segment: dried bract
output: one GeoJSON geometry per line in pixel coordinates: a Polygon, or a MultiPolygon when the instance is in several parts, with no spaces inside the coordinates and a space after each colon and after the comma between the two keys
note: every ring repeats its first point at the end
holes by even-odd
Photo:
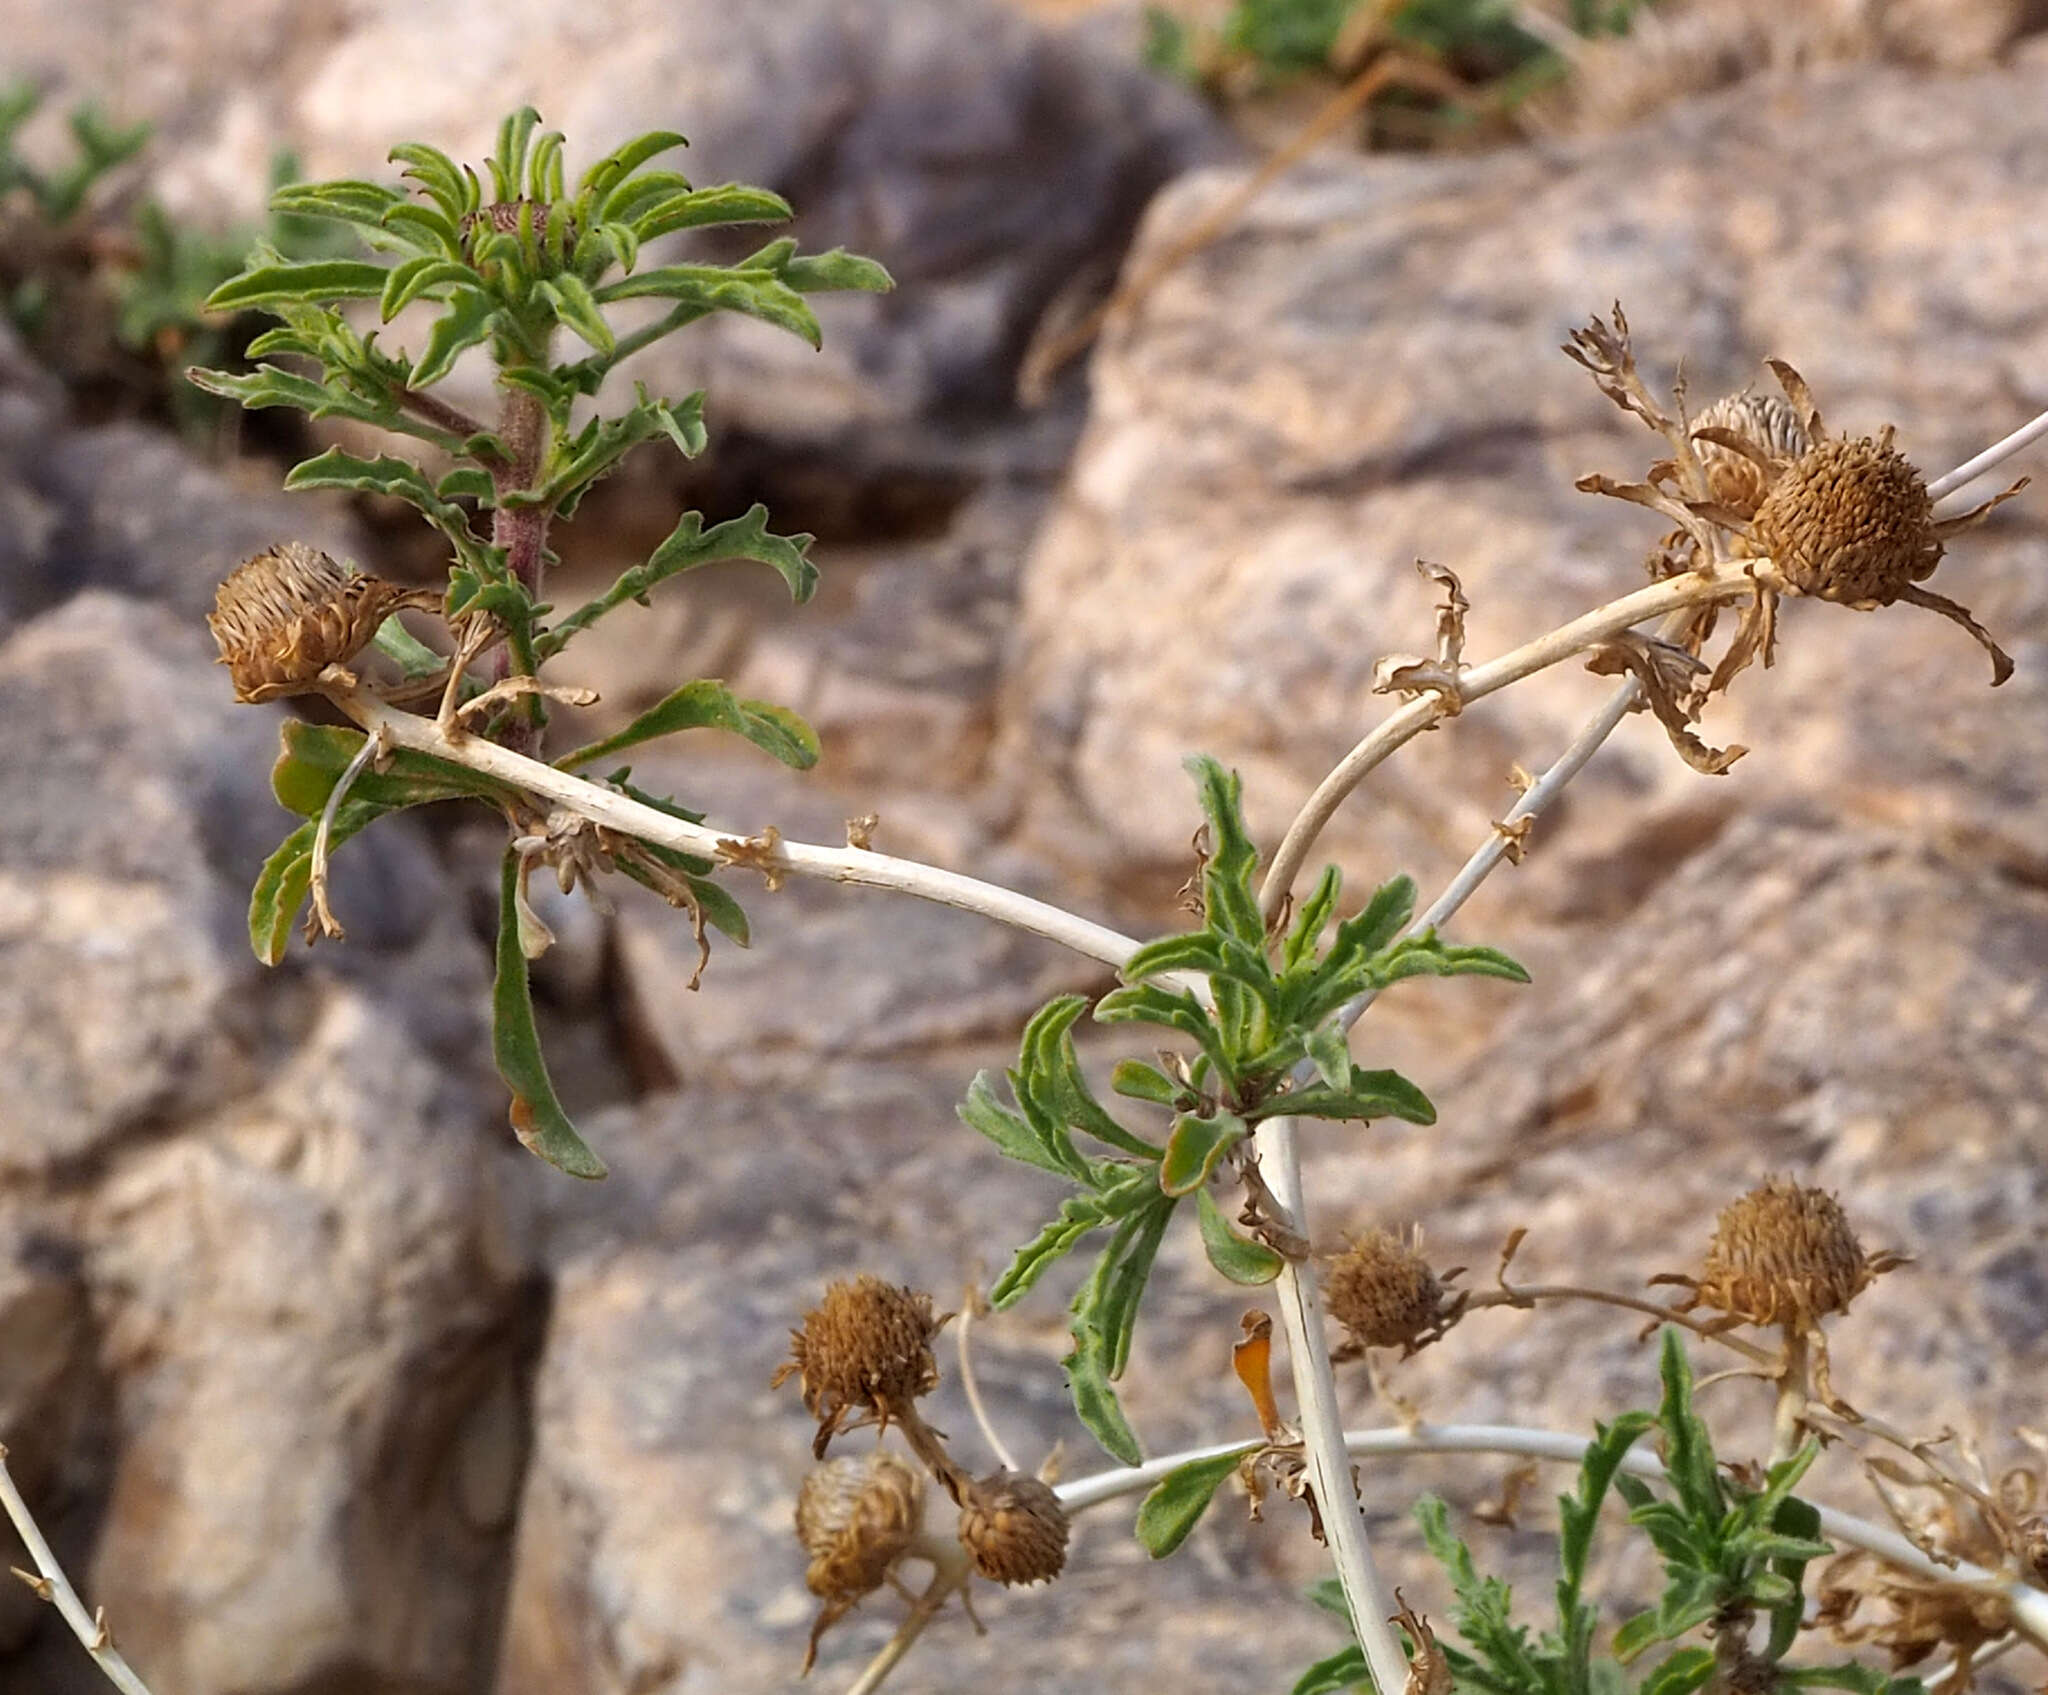
{"type": "Polygon", "coordinates": [[[1400,1347],[1404,1358],[1441,1337],[1461,1317],[1469,1295],[1446,1288],[1463,1268],[1438,1276],[1420,1252],[1420,1230],[1403,1237],[1376,1227],[1330,1261],[1325,1270],[1325,1298],[1328,1311],[1347,1332],[1347,1345],[1339,1352],[1353,1359],[1370,1347],[1400,1347]]]}
{"type": "Polygon", "coordinates": [[[930,1344],[949,1315],[935,1317],[932,1296],[865,1275],[831,1284],[819,1306],[806,1314],[802,1328],[792,1332],[792,1359],[776,1369],[771,1387],[798,1375],[805,1406],[820,1423],[813,1453],[822,1459],[832,1437],[845,1427],[850,1416],[864,1411],[885,1429],[891,1419],[910,1412],[916,1399],[937,1387],[938,1371],[930,1344]]]}
{"type": "Polygon", "coordinates": [[[812,1558],[806,1573],[807,1588],[826,1603],[811,1631],[802,1670],[810,1672],[822,1634],[854,1605],[887,1582],[920,1533],[926,1486],[915,1468],[895,1455],[878,1449],[868,1455],[827,1460],[808,1474],[798,1494],[794,1524],[800,1541],[812,1558]]]}
{"type": "Polygon", "coordinates": [[[374,577],[353,574],[319,549],[288,541],[246,560],[220,585],[208,623],[232,678],[237,701],[255,703],[311,691],[328,665],[345,665],[368,645],[387,616],[421,597],[374,577]]]}
{"type": "Polygon", "coordinates": [[[964,1492],[958,1535],[981,1576],[1006,1585],[1028,1585],[1055,1579],[1063,1569],[1070,1530],[1067,1514],[1052,1488],[1035,1477],[1005,1469],[973,1483],[964,1492]]]}
{"type": "Polygon", "coordinates": [[[1779,397],[1744,391],[1715,401],[1697,418],[1692,432],[1713,498],[1739,511],[1754,512],[1768,488],[1778,463],[1796,459],[1812,445],[1791,404],[1779,397]]]}

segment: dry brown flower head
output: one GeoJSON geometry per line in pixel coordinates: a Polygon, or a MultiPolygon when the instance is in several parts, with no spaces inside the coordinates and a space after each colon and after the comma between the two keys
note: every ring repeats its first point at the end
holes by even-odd
{"type": "Polygon", "coordinates": [[[802,1671],[811,1671],[822,1634],[867,1595],[894,1579],[895,1569],[917,1539],[922,1523],[926,1486],[915,1468],[894,1454],[879,1449],[863,1456],[828,1459],[809,1473],[799,1491],[795,1515],[796,1532],[811,1560],[805,1576],[808,1589],[826,1603],[812,1628],[802,1671]]]}
{"type": "Polygon", "coordinates": [[[1069,1520],[1053,1488],[1028,1474],[1003,1469],[971,1484],[964,1492],[958,1534],[980,1575],[1006,1585],[1027,1585],[1054,1580],[1063,1569],[1070,1530],[1069,1520]]]}
{"type": "MultiPolygon", "coordinates": [[[[1828,432],[1805,379],[1783,360],[1766,361],[1785,398],[1744,393],[1722,399],[1689,423],[1681,390],[1670,408],[1653,398],[1637,375],[1625,317],[1617,304],[1612,327],[1596,317],[1565,350],[1591,372],[1604,394],[1664,436],[1672,451],[1637,484],[1587,476],[1578,486],[1661,511],[1680,525],[1650,556],[1653,576],[1677,575],[1717,558],[1770,560],[1776,579],[1758,578],[1754,596],[1703,694],[1719,693],[1753,660],[1772,663],[1778,596],[1782,591],[1869,611],[1905,600],[1962,625],[1992,658],[1994,686],[2009,677],[2013,663],[1963,606],[1918,586],[1936,569],[1948,539],[1968,529],[2025,486],[2025,478],[1991,500],[1953,518],[1936,519],[1924,478],[1896,447],[1890,425],[1874,437],[1839,438],[1828,432]]],[[[1715,625],[1709,607],[1697,613],[1687,643],[1696,653],[1715,625]]]]}
{"type": "Polygon", "coordinates": [[[1371,1347],[1400,1347],[1404,1358],[1443,1336],[1462,1314],[1470,1295],[1447,1287],[1462,1271],[1462,1266],[1439,1275],[1422,1255],[1420,1229],[1412,1229],[1404,1236],[1375,1227],[1327,1262],[1323,1287],[1327,1309],[1348,1334],[1338,1353],[1354,1359],[1371,1347]]]}
{"type": "Polygon", "coordinates": [[[1737,1199],[1720,1212],[1701,1278],[1693,1285],[1696,1300],[1746,1324],[1809,1327],[1824,1316],[1846,1312],[1852,1300],[1878,1276],[1906,1261],[1891,1251],[1867,1256],[1836,1198],[1819,1188],[1802,1186],[1788,1178],[1772,1178],[1737,1199]]]}
{"type": "Polygon", "coordinates": [[[937,1387],[938,1373],[930,1343],[950,1315],[935,1316],[932,1297],[864,1273],[854,1280],[831,1283],[818,1307],[806,1314],[802,1328],[792,1332],[792,1358],[775,1371],[771,1387],[798,1375],[805,1406],[820,1423],[813,1453],[822,1459],[831,1440],[855,1413],[865,1412],[884,1429],[892,1417],[913,1416],[913,1401],[937,1387]]]}
{"type": "Polygon", "coordinates": [[[430,603],[431,599],[370,576],[353,574],[320,550],[298,542],[284,542],[242,563],[217,589],[215,610],[206,617],[240,701],[254,703],[311,691],[328,665],[345,665],[370,643],[385,618],[403,606],[430,603]]]}

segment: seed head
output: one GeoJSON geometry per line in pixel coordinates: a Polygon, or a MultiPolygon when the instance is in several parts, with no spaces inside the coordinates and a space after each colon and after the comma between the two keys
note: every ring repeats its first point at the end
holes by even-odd
{"type": "Polygon", "coordinates": [[[806,1314],[802,1328],[792,1332],[792,1358],[777,1369],[770,1386],[778,1386],[791,1375],[799,1376],[805,1406],[821,1422],[813,1452],[822,1459],[831,1439],[856,1411],[867,1410],[882,1426],[911,1409],[916,1398],[936,1388],[938,1373],[930,1344],[946,1317],[935,1317],[931,1296],[866,1275],[830,1284],[820,1305],[806,1314]]]}
{"type": "Polygon", "coordinates": [[[1759,1325],[1792,1324],[1807,1328],[1824,1315],[1846,1311],[1852,1299],[1877,1276],[1903,1262],[1897,1254],[1866,1255],[1837,1200],[1821,1189],[1800,1186],[1789,1179],[1771,1179],[1731,1203],[1719,1216],[1702,1277],[1697,1282],[1697,1299],[1739,1320],[1759,1325]]]}
{"type": "Polygon", "coordinates": [[[208,622],[233,681],[237,700],[254,703],[308,691],[329,664],[346,664],[370,642],[386,616],[413,598],[408,592],[374,577],[353,574],[317,548],[287,541],[242,563],[220,586],[208,622]]]}
{"type": "Polygon", "coordinates": [[[798,1494],[795,1517],[796,1534],[811,1558],[806,1574],[807,1588],[826,1603],[814,1626],[803,1668],[810,1671],[822,1633],[862,1598],[883,1585],[917,1537],[922,1523],[925,1484],[915,1468],[894,1454],[879,1449],[860,1457],[842,1457],[824,1461],[807,1476],[798,1494]]]}
{"type": "MultiPolygon", "coordinates": [[[[1811,444],[1795,411],[1783,398],[1744,391],[1718,400],[1693,421],[1694,429],[1717,428],[1738,435],[1769,458],[1792,462],[1808,452],[1811,444]]],[[[1772,474],[1754,459],[1715,441],[1698,441],[1696,445],[1714,499],[1738,511],[1753,512],[1764,499],[1772,474]]]]}
{"type": "Polygon", "coordinates": [[[1066,1514],[1053,1489],[1035,1477],[1004,1469],[974,1483],[965,1492],[958,1535],[982,1576],[1007,1585],[1028,1585],[1057,1578],[1063,1568],[1070,1529],[1066,1514]]]}
{"type": "Polygon", "coordinates": [[[1793,588],[1818,598],[1861,607],[1889,605],[1933,571],[1944,551],[1934,529],[1931,500],[1918,470],[1892,446],[1889,429],[1879,437],[1825,441],[1793,462],[1775,482],[1757,510],[1752,529],[1756,543],[1778,566],[1793,588]]]}
{"type": "Polygon", "coordinates": [[[1419,1251],[1419,1234],[1405,1238],[1375,1227],[1328,1264],[1325,1282],[1326,1309],[1346,1329],[1352,1348],[1401,1347],[1407,1355],[1439,1337],[1463,1309],[1464,1296],[1451,1294],[1419,1251]]]}

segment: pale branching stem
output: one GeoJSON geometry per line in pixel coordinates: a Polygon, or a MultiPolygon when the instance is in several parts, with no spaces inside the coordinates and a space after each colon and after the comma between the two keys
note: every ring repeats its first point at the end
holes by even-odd
{"type": "MultiPolygon", "coordinates": [[[[1274,1285],[1285,1329],[1308,1470],[1332,1558],[1362,1650],[1380,1695],[1399,1695],[1407,1686],[1408,1661],[1392,1623],[1398,1607],[1374,1564],[1344,1442],[1334,1374],[1324,1332],[1313,1261],[1288,1261],[1274,1285]]],[[[1304,1237],[1309,1235],[1294,1124],[1289,1118],[1271,1118],[1255,1132],[1261,1174],[1273,1198],[1289,1215],[1282,1223],[1304,1237]]]]}
{"type": "Polygon", "coordinates": [[[1523,1308],[1545,1301],[1577,1300],[1638,1312],[1664,1323],[1674,1324],[1741,1354],[1759,1366],[1775,1365],[1776,1359],[1770,1352],[1694,1316],[1643,1298],[1586,1286],[1568,1285],[1517,1285],[1476,1292],[1466,1304],[1466,1313],[1491,1308],[1523,1308]]]}
{"type": "MultiPolygon", "coordinates": [[[[331,697],[362,729],[387,736],[389,744],[464,766],[551,801],[608,828],[641,840],[714,859],[733,857],[721,848],[738,848],[747,840],[745,832],[691,824],[489,740],[446,731],[433,720],[390,708],[365,691],[337,689],[331,697]]],[[[1048,903],[959,873],[865,849],[824,847],[778,839],[772,848],[749,850],[746,863],[788,874],[891,890],[974,913],[1048,939],[1086,957],[1120,968],[1140,944],[1133,939],[1048,903]]]]}
{"type": "Polygon", "coordinates": [[[1967,485],[2048,434],[2048,411],[2044,411],[2028,423],[1947,474],[1928,484],[1928,495],[1937,502],[1961,492],[1967,485]]]}
{"type": "MultiPolygon", "coordinates": [[[[1704,604],[1742,599],[1754,594],[1756,580],[1776,580],[1768,560],[1716,565],[1657,582],[1595,609],[1493,660],[1461,670],[1455,679],[1461,708],[1597,645],[1648,619],[1704,604]]],[[[1432,692],[1410,701],[1393,712],[1347,753],[1317,787],[1288,829],[1271,862],[1260,894],[1268,919],[1274,916],[1306,863],[1316,841],[1341,804],[1366,776],[1408,740],[1438,723],[1451,712],[1442,697],[1432,692]]]]}
{"type": "Polygon", "coordinates": [[[1811,1361],[1807,1333],[1795,1323],[1783,1326],[1784,1348],[1773,1418],[1772,1442],[1768,1464],[1774,1466],[1791,1457],[1804,1439],[1811,1386],[1811,1361]]]}
{"type": "Polygon", "coordinates": [[[329,882],[332,833],[339,810],[358,777],[367,766],[386,751],[387,743],[379,733],[366,736],[362,746],[346,765],[327,797],[316,828],[310,859],[309,888],[314,922],[323,937],[338,940],[344,937],[343,927],[333,915],[329,902],[329,882]]]}
{"type": "MultiPolygon", "coordinates": [[[[2009,1603],[2016,1627],[2035,1644],[2048,1644],[2048,1592],[1968,1562],[1947,1565],[1930,1557],[1898,1532],[1822,1505],[1819,1509],[1823,1536],[1831,1542],[1868,1551],[1898,1569],[1934,1582],[1996,1590],[2009,1603]]],[[[1427,1425],[1346,1432],[1342,1440],[1350,1455],[1376,1457],[1450,1453],[1488,1453],[1579,1464],[1589,1445],[1586,1439],[1570,1434],[1516,1426],[1427,1425]]],[[[1192,1460],[1251,1450],[1258,1444],[1218,1444],[1157,1457],[1138,1467],[1114,1469],[1059,1485],[1056,1492],[1070,1514],[1149,1489],[1169,1473],[1192,1460]]],[[[1661,1481],[1665,1472],[1655,1456],[1639,1445],[1626,1455],[1622,1469],[1647,1481],[1661,1481]]]]}
{"type": "Polygon", "coordinates": [[[61,1567],[47,1541],[36,1524],[6,1464],[6,1449],[0,1446],[0,1504],[26,1546],[38,1576],[30,1585],[41,1598],[54,1603],[67,1625],[114,1686],[128,1695],[150,1695],[146,1685],[114,1646],[103,1612],[89,1613],[61,1567]]]}
{"type": "Polygon", "coordinates": [[[972,1414],[986,1442],[1002,1468],[1014,1472],[1020,1470],[989,1416],[982,1398],[974,1368],[970,1343],[971,1324],[982,1308],[979,1285],[970,1287],[956,1323],[955,1330],[960,1380],[972,1414]]]}
{"type": "Polygon", "coordinates": [[[874,1695],[950,1598],[967,1581],[963,1571],[948,1565],[935,1570],[931,1582],[915,1602],[897,1630],[847,1690],[847,1695],[874,1695]]]}

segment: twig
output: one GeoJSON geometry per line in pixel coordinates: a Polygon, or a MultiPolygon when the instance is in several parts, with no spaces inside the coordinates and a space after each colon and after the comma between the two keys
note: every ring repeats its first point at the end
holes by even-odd
{"type": "Polygon", "coordinates": [[[0,1505],[22,1539],[41,1579],[31,1585],[38,1595],[54,1604],[70,1629],[112,1683],[126,1695],[150,1695],[146,1685],[114,1646],[103,1610],[89,1614],[30,1513],[6,1465],[7,1450],[0,1445],[0,1505]]]}
{"type": "MultiPolygon", "coordinates": [[[[1493,660],[1460,671],[1455,681],[1459,707],[1468,705],[1654,617],[1699,605],[1748,598],[1759,580],[1776,585],[1775,570],[1767,560],[1717,565],[1658,582],[1599,607],[1493,660]]],[[[1356,744],[1320,783],[1290,825],[1270,865],[1260,894],[1269,921],[1279,909],[1324,827],[1363,778],[1401,746],[1452,712],[1452,705],[1434,691],[1402,705],[1356,744]]],[[[1601,715],[1612,713],[1616,724],[1635,698],[1632,680],[1627,702],[1616,711],[1620,690],[1601,715]]],[[[1532,814],[1533,789],[1510,816],[1510,822],[1532,814]]],[[[1490,842],[1496,864],[1505,844],[1496,836],[1490,842]]]]}
{"type": "MultiPolygon", "coordinates": [[[[1275,1286],[1285,1330],[1307,1465],[1326,1539],[1358,1639],[1377,1689],[1389,1695],[1408,1686],[1408,1659],[1390,1622],[1398,1613],[1394,1597],[1375,1566],[1346,1451],[1334,1375],[1325,1337],[1312,1260],[1286,1261],[1275,1286]]],[[[1289,1215],[1279,1222],[1306,1238],[1308,1232],[1294,1121],[1282,1117],[1261,1122],[1256,1133],[1260,1173],[1272,1197],[1289,1215]]]]}
{"type": "Polygon", "coordinates": [[[972,1414],[985,1440],[1003,1469],[1014,1472],[1020,1469],[1001,1438],[987,1412],[979,1390],[970,1347],[971,1322],[985,1310],[980,1284],[976,1282],[969,1285],[955,1328],[960,1380],[972,1414]]]}
{"type": "Polygon", "coordinates": [[[926,1628],[943,1608],[945,1602],[966,1580],[962,1569],[936,1568],[932,1579],[890,1639],[868,1664],[847,1691],[847,1695],[874,1695],[926,1628]]]}
{"type": "MultiPolygon", "coordinates": [[[[1833,1541],[1866,1550],[1902,1570],[1940,1583],[1972,1586],[1999,1593],[2009,1603],[2016,1627],[2035,1643],[2048,1645],[2048,1592],[1965,1561],[1951,1566],[1934,1560],[1897,1532],[1827,1506],[1820,1506],[1822,1534],[1833,1541]]],[[[1353,1457],[1382,1457],[1429,1453],[1488,1453],[1579,1463],[1590,1445],[1584,1437],[1513,1425],[1426,1425],[1345,1432],[1342,1443],[1353,1457]]],[[[1234,1443],[1203,1447],[1154,1458],[1140,1466],[1106,1471],[1058,1486],[1057,1493],[1070,1514],[1152,1488],[1161,1478],[1191,1461],[1246,1451],[1255,1444],[1234,1443]]],[[[1639,1447],[1628,1451],[1621,1468],[1635,1476],[1656,1482],[1666,1475],[1656,1456],[1639,1447]]]]}
{"type": "MultiPolygon", "coordinates": [[[[392,709],[363,690],[335,689],[332,698],[362,729],[387,736],[390,744],[475,770],[561,805],[608,828],[650,843],[716,859],[720,844],[750,839],[746,831],[689,823],[488,740],[464,736],[450,740],[431,719],[392,709]]],[[[762,853],[763,866],[791,874],[895,891],[978,914],[1058,943],[1086,957],[1120,968],[1140,944],[1114,930],[1023,894],[958,873],[865,849],[837,848],[780,840],[762,853]]]]}
{"type": "Polygon", "coordinates": [[[2048,411],[2044,411],[2028,423],[1966,462],[1928,485],[1928,495],[1937,502],[1960,492],[1970,483],[2048,434],[2048,411]]]}
{"type": "Polygon", "coordinates": [[[343,927],[333,914],[329,902],[331,836],[339,809],[361,772],[374,760],[386,754],[388,744],[380,734],[370,734],[345,767],[327,797],[317,825],[311,851],[309,881],[311,908],[308,933],[339,941],[345,936],[343,927]]]}

